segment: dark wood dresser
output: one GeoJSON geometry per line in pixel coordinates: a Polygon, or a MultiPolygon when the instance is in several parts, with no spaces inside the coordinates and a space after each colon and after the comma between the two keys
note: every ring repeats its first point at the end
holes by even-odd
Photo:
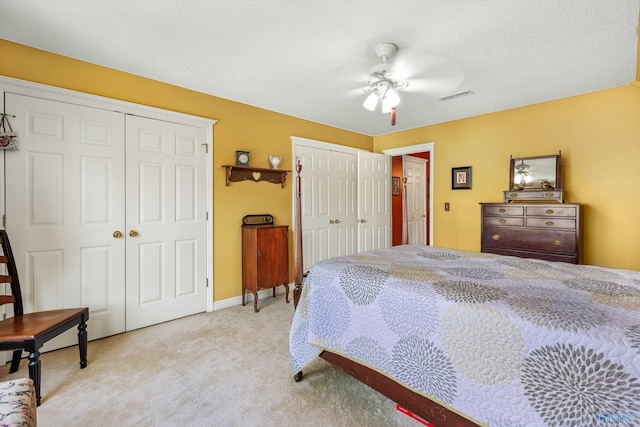
{"type": "Polygon", "coordinates": [[[261,224],[259,225],[242,225],[242,305],[245,306],[245,293],[248,289],[253,295],[254,301],[254,311],[258,312],[258,299],[257,290],[263,288],[273,288],[273,294],[275,298],[277,286],[284,285],[286,290],[286,302],[289,303],[289,288],[288,284],[289,274],[288,225],[261,224]]]}
{"type": "Polygon", "coordinates": [[[579,264],[582,260],[582,204],[556,203],[552,204],[534,203],[481,203],[482,225],[481,248],[482,252],[579,264]]]}

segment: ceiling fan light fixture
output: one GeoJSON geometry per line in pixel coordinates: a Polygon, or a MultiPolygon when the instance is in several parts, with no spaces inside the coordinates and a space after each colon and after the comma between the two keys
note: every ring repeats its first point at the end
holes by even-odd
{"type": "Polygon", "coordinates": [[[389,106],[389,108],[393,108],[397,106],[400,102],[400,98],[399,96],[393,87],[389,87],[386,92],[383,101],[387,102],[389,106]]]}
{"type": "Polygon", "coordinates": [[[364,108],[370,111],[375,111],[378,101],[378,94],[374,91],[375,92],[371,92],[364,102],[363,105],[364,108]]]}

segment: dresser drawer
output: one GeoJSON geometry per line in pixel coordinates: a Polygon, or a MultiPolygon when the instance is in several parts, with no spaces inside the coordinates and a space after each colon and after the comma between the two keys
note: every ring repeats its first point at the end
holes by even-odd
{"type": "Polygon", "coordinates": [[[536,218],[526,217],[526,223],[527,227],[554,228],[572,229],[573,231],[576,227],[576,219],[556,218],[536,218]]]}
{"type": "Polygon", "coordinates": [[[563,207],[535,206],[527,206],[526,211],[527,216],[552,216],[571,217],[575,218],[577,215],[577,211],[576,207],[569,206],[569,207],[561,206],[563,207]]]}
{"type": "Polygon", "coordinates": [[[521,200],[526,201],[535,201],[558,200],[563,200],[563,192],[559,190],[553,190],[547,191],[543,190],[529,191],[504,191],[504,198],[505,202],[521,200]]]}
{"type": "Polygon", "coordinates": [[[576,233],[572,231],[551,230],[537,229],[522,229],[491,226],[484,226],[482,233],[482,244],[483,248],[496,247],[494,248],[516,249],[564,254],[575,254],[577,250],[577,240],[576,233]]]}
{"type": "Polygon", "coordinates": [[[483,225],[494,225],[509,226],[524,227],[524,217],[488,217],[484,216],[483,219],[483,225]]]}
{"type": "Polygon", "coordinates": [[[501,215],[520,216],[524,215],[524,206],[506,206],[502,205],[500,206],[482,206],[484,216],[485,215],[501,215]]]}

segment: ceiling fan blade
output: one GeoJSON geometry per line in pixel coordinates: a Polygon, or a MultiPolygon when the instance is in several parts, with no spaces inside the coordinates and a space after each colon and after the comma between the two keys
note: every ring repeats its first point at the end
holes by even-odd
{"type": "Polygon", "coordinates": [[[449,76],[442,76],[438,78],[427,77],[423,78],[411,79],[408,82],[408,86],[402,92],[409,92],[426,94],[438,97],[449,95],[461,86],[464,76],[456,75],[451,75],[449,76]]]}
{"type": "Polygon", "coordinates": [[[409,81],[410,87],[422,87],[425,91],[436,90],[446,93],[453,91],[459,87],[464,79],[464,72],[461,66],[454,61],[447,58],[432,54],[426,51],[417,49],[400,49],[393,59],[392,72],[409,81]],[[417,79],[428,79],[428,82],[417,82],[417,79]]]}

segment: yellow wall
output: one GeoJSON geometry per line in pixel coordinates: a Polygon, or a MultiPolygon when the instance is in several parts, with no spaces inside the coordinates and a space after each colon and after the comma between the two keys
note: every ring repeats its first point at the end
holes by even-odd
{"type": "Polygon", "coordinates": [[[291,198],[293,175],[289,176],[285,188],[266,182],[238,182],[225,186],[224,164],[234,164],[236,149],[251,151],[251,166],[268,167],[268,155],[281,155],[283,159],[281,168],[289,168],[292,162],[291,135],[340,144],[368,150],[372,150],[372,138],[304,120],[189,90],[24,46],[0,39],[0,75],[132,102],[218,120],[214,128],[213,169],[214,215],[214,300],[220,300],[241,295],[241,256],[240,227],[242,217],[247,214],[271,213],[279,224],[292,224],[291,198]]]}
{"type": "Polygon", "coordinates": [[[521,157],[556,154],[562,150],[563,186],[567,194],[567,202],[584,203],[584,222],[585,263],[610,267],[640,270],[640,191],[637,186],[640,158],[640,86],[636,84],[445,123],[373,138],[375,151],[427,142],[435,141],[434,211],[434,245],[460,249],[480,250],[480,202],[502,202],[503,190],[508,190],[510,155],[521,157]],[[473,166],[471,190],[451,190],[451,167],[473,166]],[[444,202],[451,202],[451,211],[444,212],[444,202]]]}
{"type": "Polygon", "coordinates": [[[639,190],[635,186],[640,156],[640,84],[636,82],[627,86],[372,138],[192,91],[5,41],[0,39],[0,75],[21,79],[219,120],[214,127],[214,265],[215,301],[239,295],[241,291],[240,222],[244,215],[254,213],[272,213],[279,223],[292,224],[291,211],[292,174],[283,190],[275,184],[242,182],[225,186],[223,165],[233,163],[235,149],[251,150],[251,165],[268,168],[268,155],[283,155],[283,165],[291,165],[291,135],[336,143],[380,152],[384,149],[435,141],[434,244],[459,249],[480,250],[480,202],[502,202],[502,191],[508,188],[509,158],[562,153],[563,161],[563,182],[568,201],[584,203],[585,263],[610,267],[640,270],[640,222],[636,218],[640,210],[639,190]],[[451,190],[451,167],[473,165],[473,190],[451,190]],[[451,202],[451,212],[444,212],[444,202],[451,202]]]}

